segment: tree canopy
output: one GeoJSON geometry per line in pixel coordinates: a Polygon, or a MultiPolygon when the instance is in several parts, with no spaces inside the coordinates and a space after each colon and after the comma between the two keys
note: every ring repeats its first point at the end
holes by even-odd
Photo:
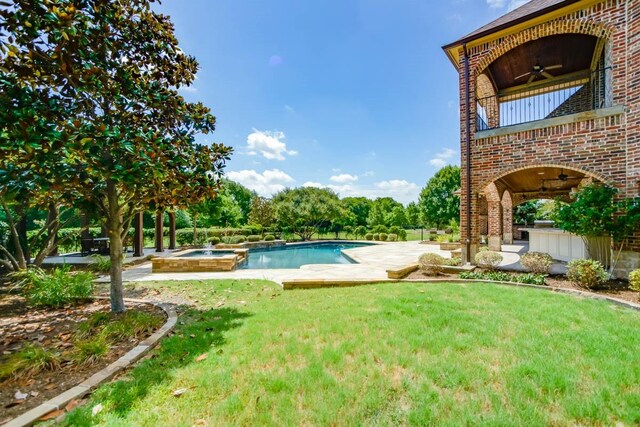
{"type": "Polygon", "coordinates": [[[65,193],[59,200],[72,201],[98,214],[109,235],[111,255],[111,301],[113,311],[125,310],[122,295],[122,243],[134,214],[146,208],[182,207],[217,195],[222,169],[232,150],[220,144],[200,145],[194,143],[194,134],[212,132],[215,128],[215,118],[203,104],[186,102],[176,89],[192,84],[198,68],[197,60],[180,50],[170,19],[149,8],[153,0],[100,0],[41,2],[14,0],[12,7],[0,9],[0,18],[3,22],[2,48],[3,90],[17,95],[0,100],[5,104],[20,101],[20,107],[10,123],[4,122],[0,148],[30,153],[38,180],[55,170],[48,189],[65,193]],[[11,139],[21,128],[24,136],[16,141],[11,139]]]}
{"type": "Polygon", "coordinates": [[[301,187],[293,189],[286,189],[276,194],[272,199],[277,222],[282,229],[288,229],[293,233],[299,236],[304,240],[309,240],[319,227],[326,226],[336,220],[344,213],[338,197],[332,190],[312,187],[301,187]]]}
{"type": "Polygon", "coordinates": [[[460,173],[460,169],[458,166],[448,165],[439,170],[427,183],[420,193],[419,202],[420,208],[427,223],[439,227],[446,224],[449,224],[452,219],[458,221],[460,201],[458,196],[453,193],[461,188],[460,173]]]}

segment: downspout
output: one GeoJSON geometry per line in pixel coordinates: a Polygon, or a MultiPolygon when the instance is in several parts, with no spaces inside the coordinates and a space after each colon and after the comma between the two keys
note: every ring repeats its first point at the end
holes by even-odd
{"type": "Polygon", "coordinates": [[[471,263],[471,180],[470,176],[471,170],[470,157],[471,153],[470,144],[471,133],[470,128],[471,124],[470,105],[470,90],[469,79],[470,75],[469,66],[469,58],[466,43],[463,46],[464,57],[465,91],[465,101],[466,115],[465,119],[466,125],[465,134],[466,172],[465,192],[466,196],[466,262],[471,263]]]}

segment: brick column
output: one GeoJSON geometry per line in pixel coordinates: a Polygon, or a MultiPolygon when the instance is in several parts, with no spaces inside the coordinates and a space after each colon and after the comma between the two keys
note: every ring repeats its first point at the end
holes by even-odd
{"type": "Polygon", "coordinates": [[[134,223],[135,230],[133,246],[134,250],[133,257],[139,257],[144,256],[144,252],[143,250],[144,246],[143,223],[143,212],[139,212],[135,214],[134,223]]]}
{"type": "Polygon", "coordinates": [[[169,245],[168,249],[172,250],[177,248],[176,247],[176,221],[175,212],[170,212],[168,213],[169,219],[169,245]]]}
{"type": "Polygon", "coordinates": [[[501,247],[502,209],[502,204],[498,201],[488,201],[488,246],[491,251],[501,251],[501,247]]]}
{"type": "Polygon", "coordinates": [[[164,212],[159,210],[156,214],[155,225],[155,240],[156,252],[164,252],[163,239],[163,216],[164,212]]]}
{"type": "Polygon", "coordinates": [[[502,206],[502,236],[503,234],[502,243],[505,244],[513,244],[513,205],[511,193],[507,190],[508,191],[504,191],[501,204],[502,206]]]}

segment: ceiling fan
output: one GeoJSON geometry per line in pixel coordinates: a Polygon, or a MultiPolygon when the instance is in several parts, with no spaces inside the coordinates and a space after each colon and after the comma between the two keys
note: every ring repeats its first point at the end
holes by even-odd
{"type": "Polygon", "coordinates": [[[545,192],[551,188],[545,187],[545,183],[549,181],[558,181],[565,182],[571,180],[580,180],[584,178],[585,177],[572,177],[565,174],[563,169],[561,169],[561,171],[557,178],[552,178],[542,179],[541,192],[545,192]]]}
{"type": "Polygon", "coordinates": [[[524,77],[529,76],[527,84],[531,83],[537,77],[541,76],[548,79],[556,77],[547,72],[551,70],[562,68],[563,66],[559,64],[547,66],[541,65],[539,61],[536,61],[535,65],[533,65],[532,70],[519,76],[518,76],[513,80],[518,80],[524,77]]]}

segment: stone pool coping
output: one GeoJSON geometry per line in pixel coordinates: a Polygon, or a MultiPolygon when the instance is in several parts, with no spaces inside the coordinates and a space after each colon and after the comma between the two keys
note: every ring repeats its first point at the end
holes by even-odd
{"type": "MultiPolygon", "coordinates": [[[[167,321],[155,332],[117,360],[79,384],[65,391],[57,396],[22,414],[6,423],[2,427],[14,427],[31,426],[45,415],[53,411],[62,409],[72,400],[84,397],[89,394],[101,384],[111,379],[116,374],[132,365],[153,348],[174,327],[177,321],[177,315],[174,304],[161,303],[144,300],[126,298],[124,302],[151,304],[162,309],[167,314],[167,321]]],[[[108,297],[94,297],[98,299],[108,299],[108,297]]]]}

